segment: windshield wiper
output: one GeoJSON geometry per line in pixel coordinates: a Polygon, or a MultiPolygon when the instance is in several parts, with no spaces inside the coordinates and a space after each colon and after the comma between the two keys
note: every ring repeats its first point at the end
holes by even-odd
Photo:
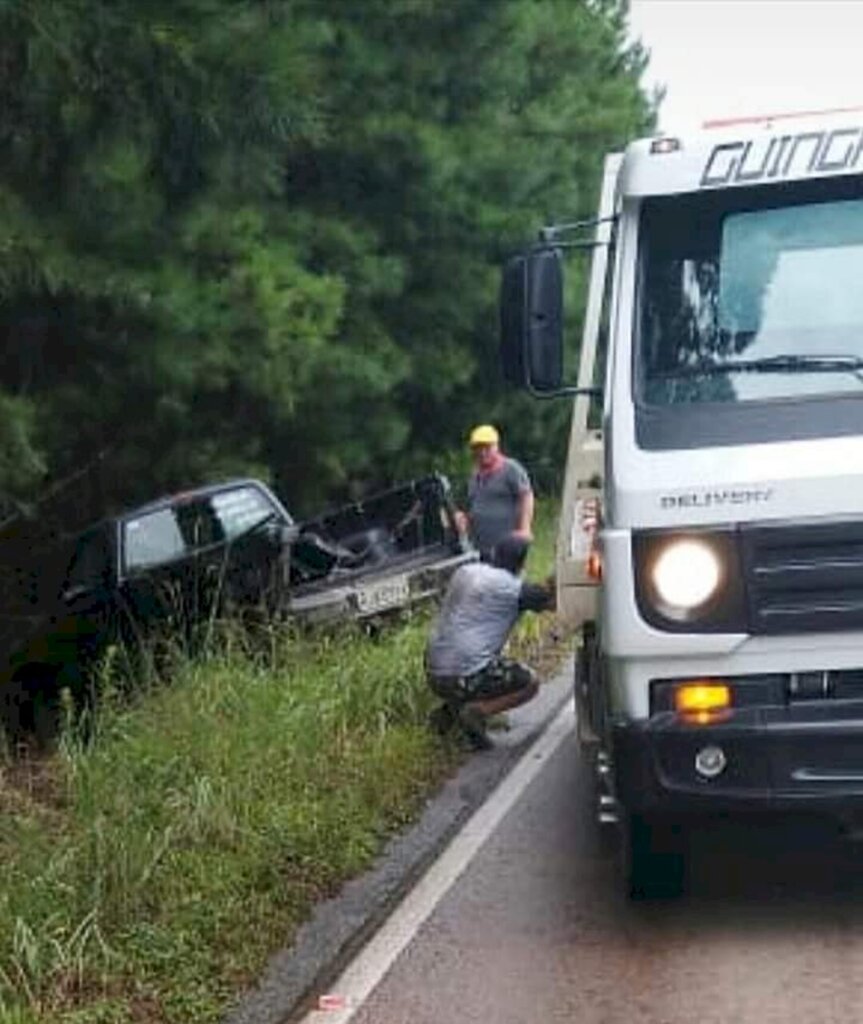
{"type": "Polygon", "coordinates": [[[850,372],[863,381],[863,357],[848,355],[827,356],[799,354],[783,354],[775,356],[731,361],[721,363],[684,366],[656,374],[662,377],[711,376],[739,372],[771,373],[822,372],[850,372]]]}

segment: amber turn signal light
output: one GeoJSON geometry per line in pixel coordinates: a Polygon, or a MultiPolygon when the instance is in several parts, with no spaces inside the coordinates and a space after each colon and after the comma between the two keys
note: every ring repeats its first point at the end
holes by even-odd
{"type": "Polygon", "coordinates": [[[675,691],[675,709],[682,714],[695,717],[702,721],[702,715],[725,711],[731,707],[731,691],[729,685],[710,682],[695,682],[680,684],[675,691]]]}
{"type": "Polygon", "coordinates": [[[589,579],[598,583],[602,581],[603,573],[602,559],[599,551],[593,548],[589,555],[586,564],[586,573],[589,579]]]}

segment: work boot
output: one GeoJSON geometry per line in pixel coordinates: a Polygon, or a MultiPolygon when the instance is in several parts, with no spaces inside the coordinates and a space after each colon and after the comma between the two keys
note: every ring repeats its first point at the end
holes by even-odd
{"type": "Polygon", "coordinates": [[[451,732],[457,724],[458,720],[458,712],[453,706],[447,703],[442,703],[429,714],[429,726],[439,735],[444,736],[451,732]]]}
{"type": "Polygon", "coordinates": [[[494,745],[488,735],[486,719],[484,715],[476,709],[465,704],[458,712],[458,723],[464,736],[475,750],[490,750],[494,745]]]}
{"type": "Polygon", "coordinates": [[[486,727],[488,731],[505,732],[511,731],[512,725],[509,716],[506,712],[501,712],[491,716],[486,719],[486,727]]]}

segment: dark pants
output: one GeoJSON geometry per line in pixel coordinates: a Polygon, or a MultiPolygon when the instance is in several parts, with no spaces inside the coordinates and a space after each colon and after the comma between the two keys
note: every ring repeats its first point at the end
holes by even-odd
{"type": "Polygon", "coordinates": [[[472,675],[460,677],[438,677],[429,673],[428,677],[429,685],[433,692],[448,704],[459,705],[475,701],[492,699],[512,694],[522,690],[536,680],[535,673],[530,668],[515,660],[503,657],[496,657],[485,667],[472,675]]]}

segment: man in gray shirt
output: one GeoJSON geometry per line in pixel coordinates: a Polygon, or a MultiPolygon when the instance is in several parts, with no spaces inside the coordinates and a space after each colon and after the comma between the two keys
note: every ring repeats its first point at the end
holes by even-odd
{"type": "Polygon", "coordinates": [[[506,456],[500,451],[498,430],[490,425],[482,425],[473,429],[469,439],[474,465],[468,484],[468,511],[461,521],[484,560],[488,560],[495,545],[506,536],[516,535],[530,542],[534,507],[534,497],[529,477],[523,466],[516,460],[506,456]]]}
{"type": "Polygon", "coordinates": [[[527,543],[523,538],[509,535],[493,548],[490,563],[473,563],[460,567],[452,577],[427,647],[426,664],[429,686],[444,703],[434,714],[433,723],[442,731],[458,724],[475,747],[483,749],[490,745],[486,729],[487,718],[529,701],[537,693],[538,679],[531,668],[500,654],[520,613],[525,610],[541,611],[553,607],[554,600],[552,588],[522,582],[519,577],[527,552],[527,543]]]}

